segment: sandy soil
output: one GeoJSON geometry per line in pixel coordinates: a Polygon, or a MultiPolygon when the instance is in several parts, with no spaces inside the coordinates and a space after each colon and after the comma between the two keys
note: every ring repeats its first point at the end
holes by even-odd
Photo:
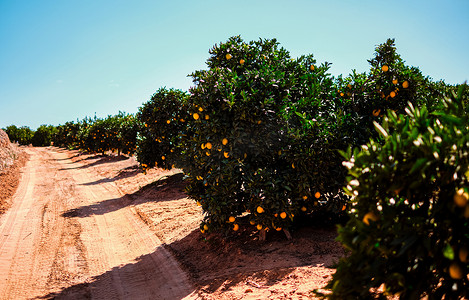
{"type": "Polygon", "coordinates": [[[178,170],[166,171],[152,168],[146,176],[139,170],[134,158],[83,155],[76,151],[68,151],[56,148],[27,148],[30,158],[23,170],[20,186],[12,201],[12,206],[0,219],[0,299],[48,298],[137,299],[180,299],[184,298],[217,299],[314,299],[312,291],[325,285],[334,271],[332,266],[345,252],[335,240],[336,232],[335,227],[312,226],[292,231],[293,239],[288,241],[283,233],[268,232],[266,242],[258,241],[256,233],[251,226],[243,226],[240,231],[226,239],[214,234],[203,234],[198,230],[202,215],[200,208],[184,194],[183,174],[178,170]]]}
{"type": "Polygon", "coordinates": [[[30,157],[23,170],[22,177],[16,193],[12,199],[12,207],[0,218],[0,299],[54,298],[75,299],[91,298],[96,299],[178,299],[190,296],[194,289],[189,279],[176,261],[158,238],[138,216],[130,206],[124,205],[128,200],[120,190],[111,182],[103,182],[88,171],[85,165],[70,160],[70,153],[38,148],[25,148],[30,157]]]}

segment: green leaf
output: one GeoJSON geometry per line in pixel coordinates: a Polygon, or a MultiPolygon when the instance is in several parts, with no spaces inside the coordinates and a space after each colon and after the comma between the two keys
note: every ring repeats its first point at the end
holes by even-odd
{"type": "Polygon", "coordinates": [[[443,256],[450,260],[454,260],[455,254],[453,249],[448,243],[445,248],[443,250],[443,256]]]}
{"type": "Polygon", "coordinates": [[[424,164],[426,163],[427,159],[428,158],[419,158],[413,166],[409,172],[411,174],[415,172],[417,170],[424,164]]]}

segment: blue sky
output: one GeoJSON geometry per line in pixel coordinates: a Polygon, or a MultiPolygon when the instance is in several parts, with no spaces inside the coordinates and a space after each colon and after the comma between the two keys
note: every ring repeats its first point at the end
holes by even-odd
{"type": "Polygon", "coordinates": [[[133,113],[160,87],[187,89],[193,84],[187,75],[198,69],[204,69],[209,49],[216,43],[226,41],[230,36],[239,35],[246,41],[275,37],[294,57],[312,53],[319,63],[327,61],[332,63],[331,73],[348,75],[352,69],[362,72],[369,70],[367,60],[372,58],[375,46],[395,37],[398,52],[408,65],[417,66],[422,72],[436,80],[443,79],[448,83],[457,84],[469,79],[469,0],[423,1],[294,0],[284,1],[270,0],[230,1],[212,0],[190,1],[174,0],[170,1],[70,0],[66,1],[0,0],[0,128],[11,124],[29,126],[33,129],[42,124],[56,125],[94,115],[102,117],[122,111],[133,113]]]}

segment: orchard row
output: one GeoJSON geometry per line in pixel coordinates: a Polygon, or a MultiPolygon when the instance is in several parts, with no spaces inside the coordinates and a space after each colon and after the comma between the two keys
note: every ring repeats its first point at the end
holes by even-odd
{"type": "Polygon", "coordinates": [[[468,297],[469,198],[468,189],[468,126],[467,85],[453,86],[424,77],[418,68],[407,66],[398,54],[392,39],[376,47],[368,72],[335,77],[328,73],[330,63],[318,64],[311,54],[294,58],[274,40],[244,41],[239,37],[232,37],[227,42],[216,45],[210,50],[206,69],[191,73],[194,85],[188,92],[172,89],[160,88],[135,116],[122,114],[104,119],[87,119],[58,126],[51,138],[56,145],[96,152],[114,151],[136,155],[141,167],[145,171],[156,166],[167,169],[177,167],[185,172],[187,183],[187,193],[204,210],[204,219],[200,226],[202,232],[210,231],[230,233],[254,227],[264,237],[269,230],[288,232],[296,216],[320,212],[329,216],[348,215],[350,220],[339,231],[339,238],[352,253],[341,261],[330,285],[335,299],[364,299],[372,297],[371,293],[392,294],[408,299],[437,295],[434,299],[468,297]]]}

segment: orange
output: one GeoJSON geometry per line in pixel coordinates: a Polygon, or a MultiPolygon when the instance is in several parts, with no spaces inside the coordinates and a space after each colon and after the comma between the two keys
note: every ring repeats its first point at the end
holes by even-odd
{"type": "Polygon", "coordinates": [[[258,230],[261,230],[262,229],[262,225],[260,224],[259,224],[256,226],[258,230]]]}
{"type": "Polygon", "coordinates": [[[409,86],[409,85],[408,81],[404,81],[402,84],[403,89],[404,88],[408,88],[409,86]]]}
{"type": "Polygon", "coordinates": [[[197,205],[199,206],[203,205],[198,201],[197,200],[197,205]]]}
{"type": "Polygon", "coordinates": [[[232,57],[232,55],[228,53],[229,54],[225,54],[227,55],[225,56],[227,60],[230,60],[232,57]]]}
{"type": "Polygon", "coordinates": [[[340,96],[343,97],[344,95],[343,91],[342,93],[341,91],[340,96]]]}
{"type": "Polygon", "coordinates": [[[165,160],[165,156],[162,156],[161,159],[164,160],[165,160]]]}
{"type": "Polygon", "coordinates": [[[235,217],[231,216],[229,218],[229,222],[233,223],[235,221],[235,217]]]}
{"type": "Polygon", "coordinates": [[[396,93],[393,91],[390,92],[390,97],[393,98],[396,96],[396,93]]]}
{"type": "Polygon", "coordinates": [[[205,115],[205,120],[209,120],[209,115],[205,115]]]}
{"type": "Polygon", "coordinates": [[[194,113],[193,116],[194,119],[197,120],[199,119],[199,115],[196,113],[194,113]]]}
{"type": "Polygon", "coordinates": [[[303,200],[307,200],[308,197],[305,195],[301,198],[303,198],[303,200]]]}
{"type": "Polygon", "coordinates": [[[277,227],[276,230],[277,231],[281,231],[283,229],[281,227],[277,227]]]}
{"type": "Polygon", "coordinates": [[[465,246],[464,246],[460,248],[459,253],[459,258],[462,263],[466,263],[469,262],[469,251],[467,247],[465,246]]]}
{"type": "Polygon", "coordinates": [[[451,277],[452,278],[458,280],[458,279],[462,279],[464,275],[462,267],[458,264],[458,263],[454,262],[450,265],[449,269],[449,273],[451,277]]]}
{"type": "Polygon", "coordinates": [[[255,221],[251,220],[250,223],[251,225],[255,225],[255,221]]]}
{"type": "Polygon", "coordinates": [[[225,137],[222,141],[223,146],[224,145],[227,145],[228,141],[225,137]]]}
{"type": "Polygon", "coordinates": [[[165,121],[168,123],[166,124],[170,124],[170,120],[165,121]]]}
{"type": "Polygon", "coordinates": [[[233,229],[234,231],[238,231],[239,229],[239,225],[238,224],[234,224],[233,229]]]}
{"type": "Polygon", "coordinates": [[[294,170],[295,166],[294,163],[292,163],[292,167],[294,170]]]}
{"type": "Polygon", "coordinates": [[[376,110],[373,110],[372,114],[374,114],[372,115],[376,117],[379,116],[380,112],[381,112],[380,109],[375,109],[376,110]]]}
{"type": "Polygon", "coordinates": [[[370,221],[370,220],[376,222],[378,220],[378,216],[373,212],[369,212],[366,214],[365,215],[362,220],[366,225],[369,225],[370,221]]]}
{"type": "Polygon", "coordinates": [[[264,212],[264,209],[262,207],[258,206],[257,209],[256,209],[259,214],[264,212]]]}
{"type": "Polygon", "coordinates": [[[210,152],[207,151],[206,154],[208,156],[210,156],[210,152]]]}
{"type": "Polygon", "coordinates": [[[224,157],[227,158],[229,157],[229,153],[228,152],[224,152],[224,157]]]}
{"type": "Polygon", "coordinates": [[[383,65],[381,69],[382,69],[383,72],[387,72],[389,69],[390,68],[386,65],[383,65]]]}
{"type": "Polygon", "coordinates": [[[202,109],[204,108],[200,107],[197,109],[201,112],[204,110],[202,109]]]}
{"type": "Polygon", "coordinates": [[[240,63],[242,66],[245,62],[245,60],[243,59],[242,60],[241,58],[240,63]]]}
{"type": "Polygon", "coordinates": [[[301,206],[301,211],[306,212],[307,208],[303,206],[302,208],[301,206]]]}
{"type": "Polygon", "coordinates": [[[399,80],[395,79],[391,82],[395,85],[399,84],[398,83],[398,81],[399,80]]]}
{"type": "Polygon", "coordinates": [[[280,213],[280,217],[283,219],[285,219],[287,215],[285,212],[281,212],[283,213],[280,213]]]}
{"type": "Polygon", "coordinates": [[[469,198],[469,194],[468,194],[461,188],[454,194],[453,199],[455,203],[458,207],[464,207],[467,205],[469,198]]]}
{"type": "Polygon", "coordinates": [[[314,71],[315,67],[314,65],[311,65],[310,68],[311,71],[314,71]]]}
{"type": "Polygon", "coordinates": [[[321,195],[320,192],[316,192],[315,194],[315,198],[318,198],[316,199],[320,198],[321,195]]]}
{"type": "Polygon", "coordinates": [[[207,142],[205,147],[208,149],[212,149],[212,145],[209,141],[208,144],[207,142]]]}
{"type": "Polygon", "coordinates": [[[203,226],[204,230],[208,230],[209,229],[207,225],[206,224],[203,226]]]}
{"type": "Polygon", "coordinates": [[[205,149],[206,148],[205,144],[201,144],[201,149],[205,149]]]}

